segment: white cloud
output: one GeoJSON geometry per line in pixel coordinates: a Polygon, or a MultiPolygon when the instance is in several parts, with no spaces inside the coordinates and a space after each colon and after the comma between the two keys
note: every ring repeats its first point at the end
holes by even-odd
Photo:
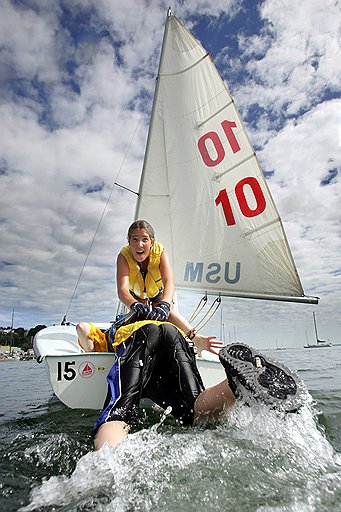
{"type": "Polygon", "coordinates": [[[243,102],[250,103],[251,94],[255,103],[278,112],[284,108],[287,115],[297,115],[301,109],[306,109],[322,100],[326,89],[339,91],[341,76],[341,70],[337,63],[341,60],[341,46],[340,32],[341,24],[339,3],[332,0],[322,3],[318,1],[306,2],[289,1],[284,4],[276,0],[268,0],[261,5],[260,12],[267,24],[261,35],[252,38],[240,37],[240,45],[246,56],[265,51],[265,55],[260,60],[251,58],[248,63],[248,70],[259,85],[254,89],[254,84],[247,84],[240,94],[243,102]]]}
{"type": "MultiPolygon", "coordinates": [[[[61,24],[62,8],[58,2],[36,3],[35,9],[21,7],[5,0],[0,5],[0,46],[2,50],[0,120],[1,124],[0,165],[1,204],[0,209],[1,261],[12,264],[0,265],[0,279],[4,284],[0,292],[1,310],[0,325],[10,323],[12,307],[16,307],[16,323],[29,327],[34,324],[60,321],[66,310],[114,180],[135,190],[138,186],[149,118],[140,113],[150,108],[167,8],[167,3],[135,1],[115,2],[109,0],[64,2],[68,24],[88,8],[89,32],[77,41],[72,38],[71,25],[61,24]],[[97,186],[98,192],[85,194],[86,190],[97,186]],[[136,129],[135,136],[127,157],[126,151],[136,129]],[[74,70],[71,84],[68,70],[70,65],[74,70]]],[[[338,324],[328,325],[328,317],[337,318],[340,305],[340,276],[336,271],[340,252],[339,175],[325,188],[320,185],[330,169],[340,168],[341,114],[339,100],[330,98],[326,91],[340,93],[340,18],[336,1],[281,2],[269,0],[261,4],[260,11],[264,24],[260,32],[251,37],[245,37],[240,26],[240,57],[246,60],[250,79],[235,90],[236,103],[244,113],[254,103],[267,110],[250,129],[252,140],[263,148],[259,156],[264,169],[274,171],[270,186],[283,219],[304,286],[308,292],[334,298],[320,303],[325,317],[320,326],[336,337],[338,324]]],[[[115,259],[134,213],[136,196],[115,187],[69,314],[71,320],[88,318],[89,313],[100,320],[112,318],[115,312],[115,259]]],[[[223,301],[226,321],[251,343],[253,335],[258,346],[264,346],[262,336],[269,322],[286,334],[288,315],[294,319],[304,337],[304,322],[311,325],[311,309],[284,305],[227,300],[223,301]],[[262,318],[257,331],[252,327],[262,318]]],[[[222,47],[225,43],[227,16],[236,16],[242,6],[236,1],[175,2],[172,12],[197,28],[190,15],[219,17],[222,47]]],[[[282,344],[295,342],[294,325],[287,342],[283,334],[282,344]]],[[[236,59],[232,64],[235,72],[244,70],[236,59]]],[[[192,308],[184,298],[184,310],[188,314],[192,308]]],[[[203,41],[205,48],[210,49],[210,41],[203,41]]],[[[220,58],[228,53],[223,49],[220,58]]]]}
{"type": "Polygon", "coordinates": [[[23,10],[14,7],[12,3],[6,0],[1,2],[0,11],[0,28],[2,44],[2,61],[7,63],[10,69],[15,67],[18,74],[23,77],[29,78],[33,78],[37,77],[42,80],[52,81],[59,78],[59,73],[58,66],[56,62],[55,33],[57,27],[55,23],[54,8],[52,4],[50,11],[46,13],[44,17],[39,16],[32,9],[23,10]]]}

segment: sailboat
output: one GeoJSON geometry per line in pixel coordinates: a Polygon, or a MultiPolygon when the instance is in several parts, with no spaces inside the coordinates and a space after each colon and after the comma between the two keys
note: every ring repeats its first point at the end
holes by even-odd
{"type": "Polygon", "coordinates": [[[333,344],[324,340],[320,340],[318,336],[317,326],[315,312],[313,312],[313,316],[314,326],[315,336],[316,342],[317,343],[304,345],[304,348],[312,348],[331,347],[332,345],[333,344]]]}
{"type": "MultiPolygon", "coordinates": [[[[151,223],[170,256],[177,288],[219,297],[224,296],[311,303],[316,305],[318,298],[305,296],[289,246],[280,217],[257,159],[233,100],[215,66],[209,53],[169,10],[167,16],[135,217],[146,220],[151,223]]],[[[106,394],[106,376],[115,359],[115,354],[84,353],[78,345],[75,327],[70,325],[48,327],[39,332],[33,341],[36,358],[47,363],[50,382],[55,393],[68,407],[101,408],[106,394]]],[[[197,362],[206,387],[224,379],[224,372],[217,359],[201,357],[197,362]]]]}

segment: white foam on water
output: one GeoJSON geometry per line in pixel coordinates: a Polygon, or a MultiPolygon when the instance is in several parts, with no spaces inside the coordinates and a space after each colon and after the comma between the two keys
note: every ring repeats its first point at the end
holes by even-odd
{"type": "Polygon", "coordinates": [[[341,493],[341,456],[335,452],[316,422],[310,404],[306,404],[298,414],[279,415],[263,406],[254,407],[236,406],[223,423],[211,428],[196,427],[180,430],[162,425],[162,432],[154,428],[129,435],[125,441],[116,447],[104,446],[100,451],[88,453],[79,460],[71,477],[52,477],[32,490],[30,504],[20,510],[27,512],[42,507],[64,507],[68,510],[75,510],[87,505],[86,510],[126,512],[133,510],[150,511],[193,511],[204,510],[276,512],[310,512],[320,510],[339,510],[333,506],[335,496],[341,493]]]}
{"type": "Polygon", "coordinates": [[[141,501],[147,509],[152,506],[169,479],[166,473],[183,469],[193,464],[205,455],[205,448],[199,443],[184,445],[184,434],[177,434],[170,436],[160,434],[155,430],[144,430],[128,436],[126,440],[118,446],[113,448],[106,445],[98,452],[91,452],[80,459],[71,477],[52,477],[33,490],[30,504],[20,510],[29,511],[44,506],[71,506],[79,501],[86,502],[87,497],[91,501],[95,495],[113,496],[112,504],[115,504],[115,510],[125,510],[141,501]]]}

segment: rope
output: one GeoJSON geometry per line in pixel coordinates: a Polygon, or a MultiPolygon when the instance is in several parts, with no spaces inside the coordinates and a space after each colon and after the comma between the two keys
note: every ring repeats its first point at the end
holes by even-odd
{"type": "Polygon", "coordinates": [[[62,321],[62,323],[65,322],[73,301],[81,279],[91,251],[98,233],[101,224],[105,214],[108,206],[115,186],[120,186],[117,182],[118,177],[123,167],[134,139],[142,118],[143,116],[143,112],[139,119],[132,136],[127,148],[123,159],[115,179],[114,180],[109,194],[102,213],[99,220],[98,224],[91,242],[88,250],[82,267],[72,295],[66,312],[62,321]]]}
{"type": "Polygon", "coordinates": [[[192,323],[193,321],[199,314],[205,306],[207,302],[208,297],[207,296],[207,292],[200,300],[196,308],[189,319],[189,323],[192,323]],[[203,303],[202,305],[200,304],[203,303]]]}
{"type": "Polygon", "coordinates": [[[221,304],[221,298],[219,295],[213,302],[208,310],[205,314],[199,321],[194,328],[198,331],[204,327],[211,319],[214,315],[220,306],[221,304]],[[213,311],[209,316],[209,314],[215,305],[215,307],[213,311]],[[206,321],[203,321],[207,318],[205,317],[208,317],[206,321]]]}

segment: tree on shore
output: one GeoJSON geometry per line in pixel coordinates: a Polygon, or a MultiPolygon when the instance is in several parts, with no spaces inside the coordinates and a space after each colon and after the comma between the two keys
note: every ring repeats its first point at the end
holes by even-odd
{"type": "Polygon", "coordinates": [[[32,346],[33,338],[37,332],[46,327],[46,325],[38,325],[28,330],[26,330],[22,327],[12,329],[9,327],[5,328],[0,326],[0,344],[7,346],[13,346],[21,348],[24,352],[33,347],[32,346]]]}

